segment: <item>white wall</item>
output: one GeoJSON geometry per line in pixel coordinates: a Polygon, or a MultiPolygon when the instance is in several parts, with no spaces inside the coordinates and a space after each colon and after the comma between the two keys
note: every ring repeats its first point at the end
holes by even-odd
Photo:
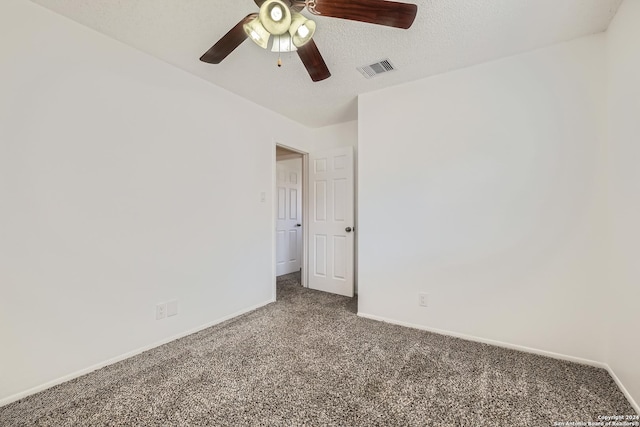
{"type": "Polygon", "coordinates": [[[314,129],[311,130],[312,140],[312,144],[311,149],[318,151],[320,150],[350,146],[354,148],[354,152],[357,152],[358,138],[358,121],[351,121],[343,123],[314,129]]]}
{"type": "Polygon", "coordinates": [[[640,403],[640,367],[638,363],[640,352],[640,312],[637,305],[640,299],[640,193],[640,50],[637,45],[640,40],[640,0],[626,0],[621,6],[607,31],[609,132],[609,167],[610,220],[612,234],[610,255],[611,276],[607,283],[609,298],[605,318],[609,321],[608,340],[609,355],[607,361],[635,401],[640,403]]]}
{"type": "Polygon", "coordinates": [[[359,96],[359,313],[363,315],[596,361],[604,361],[604,333],[601,318],[607,262],[604,250],[604,194],[603,168],[599,161],[605,142],[605,35],[598,35],[359,96]],[[429,308],[418,307],[418,292],[429,293],[429,308]]]}
{"type": "Polygon", "coordinates": [[[272,188],[273,140],[289,143],[311,139],[310,130],[181,71],[28,2],[17,0],[0,1],[0,251],[0,402],[6,402],[28,390],[180,334],[273,299],[272,188]],[[156,322],[155,303],[175,299],[179,302],[180,315],[156,322]],[[260,192],[267,192],[266,203],[260,201],[260,192]]]}

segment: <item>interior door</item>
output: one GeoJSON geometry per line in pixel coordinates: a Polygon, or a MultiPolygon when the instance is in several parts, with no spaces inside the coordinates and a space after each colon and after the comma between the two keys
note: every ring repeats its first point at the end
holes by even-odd
{"type": "Polygon", "coordinates": [[[307,222],[309,229],[309,278],[308,283],[310,288],[352,297],[354,292],[354,167],[352,146],[309,154],[309,207],[310,217],[307,222]]]}
{"type": "Polygon", "coordinates": [[[302,158],[279,161],[276,164],[277,181],[276,192],[277,205],[276,228],[276,276],[292,273],[300,270],[302,261],[302,158]]]}

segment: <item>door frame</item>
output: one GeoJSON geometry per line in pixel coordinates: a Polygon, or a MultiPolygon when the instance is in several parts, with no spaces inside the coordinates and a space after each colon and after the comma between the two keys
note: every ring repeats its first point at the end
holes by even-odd
{"type": "Polygon", "coordinates": [[[308,287],[308,230],[307,223],[309,204],[308,193],[308,161],[309,153],[300,148],[294,147],[280,143],[274,140],[272,143],[272,215],[271,221],[272,239],[272,257],[273,301],[276,300],[277,279],[276,272],[277,253],[276,230],[275,226],[277,217],[277,192],[275,191],[277,184],[277,174],[276,167],[277,163],[276,148],[278,146],[302,155],[302,240],[301,285],[306,288],[308,287]]]}

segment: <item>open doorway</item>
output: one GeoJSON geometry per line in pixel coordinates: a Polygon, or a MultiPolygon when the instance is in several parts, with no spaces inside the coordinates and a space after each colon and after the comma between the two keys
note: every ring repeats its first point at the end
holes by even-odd
{"type": "Polygon", "coordinates": [[[304,187],[303,153],[276,144],[275,233],[276,259],[275,263],[276,281],[285,281],[303,286],[304,251],[305,243],[304,233],[303,198],[304,187]]]}
{"type": "Polygon", "coordinates": [[[273,183],[274,187],[274,215],[273,254],[274,268],[273,285],[274,299],[277,299],[278,277],[294,274],[297,281],[301,287],[352,297],[355,289],[355,234],[354,155],[352,147],[338,147],[306,153],[293,148],[274,143],[273,183]]]}

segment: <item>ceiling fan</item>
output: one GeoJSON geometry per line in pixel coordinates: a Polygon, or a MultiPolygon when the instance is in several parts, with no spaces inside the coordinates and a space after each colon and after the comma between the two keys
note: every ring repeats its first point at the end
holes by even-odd
{"type": "MultiPolygon", "coordinates": [[[[312,38],[315,32],[316,25],[314,21],[308,19],[299,13],[305,8],[314,15],[338,18],[405,29],[411,26],[417,14],[417,5],[383,0],[254,0],[260,9],[259,13],[254,13],[247,15],[202,56],[200,60],[207,63],[218,64],[223,60],[245,40],[249,38],[265,50],[272,35],[274,39],[271,51],[280,52],[296,51],[314,82],[324,80],[331,75],[322,56],[312,38]]],[[[282,65],[279,58],[278,66],[282,65]]]]}

